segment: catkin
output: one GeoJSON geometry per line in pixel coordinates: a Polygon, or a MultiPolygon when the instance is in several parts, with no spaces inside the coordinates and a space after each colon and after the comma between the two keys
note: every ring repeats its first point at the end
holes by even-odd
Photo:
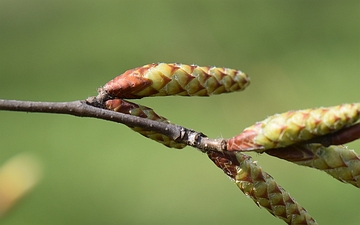
{"type": "MultiPolygon", "coordinates": [[[[167,119],[157,114],[150,108],[137,104],[123,100],[119,99],[115,99],[111,100],[107,100],[104,107],[107,109],[131,115],[149,119],[165,123],[171,123],[167,119]]],[[[156,141],[168,147],[180,149],[185,148],[186,144],[177,142],[165,135],[138,127],[129,127],[133,130],[137,132],[146,137],[156,141]]]]}
{"type": "Polygon", "coordinates": [[[189,96],[206,96],[243,90],[250,84],[250,77],[241,71],[227,68],[211,67],[206,66],[202,67],[195,65],[189,65],[173,63],[154,63],[127,71],[105,84],[99,91],[98,99],[117,98],[139,98],[153,96],[168,96],[172,95],[189,96]]]}
{"type": "Polygon", "coordinates": [[[321,170],[327,173],[333,177],[345,183],[351,184],[359,188],[360,186],[360,156],[353,151],[348,149],[344,146],[335,146],[325,147],[319,144],[309,144],[305,145],[307,149],[311,151],[314,155],[313,159],[301,161],[294,162],[299,165],[311,167],[321,170]]]}
{"type": "Polygon", "coordinates": [[[360,156],[354,151],[349,149],[345,146],[341,145],[337,146],[337,145],[326,147],[320,144],[316,144],[298,144],[281,149],[274,149],[265,152],[271,155],[288,161],[294,163],[298,165],[305,166],[317,169],[325,172],[341,182],[352,184],[354,186],[360,188],[360,156]]]}
{"type": "Polygon", "coordinates": [[[247,128],[240,134],[228,140],[228,151],[256,151],[261,152],[269,149],[285,147],[296,143],[309,140],[315,137],[321,136],[335,132],[353,124],[360,118],[360,103],[354,103],[352,104],[344,104],[332,107],[324,108],[318,108],[295,111],[290,111],[285,113],[273,115],[262,121],[258,122],[254,125],[247,128]]]}
{"type": "Polygon", "coordinates": [[[288,192],[278,185],[276,181],[251,159],[252,158],[238,152],[233,154],[229,153],[226,154],[218,152],[207,152],[209,158],[231,178],[235,181],[236,185],[240,188],[242,192],[252,199],[257,205],[265,208],[273,215],[284,221],[288,224],[295,225],[295,224],[310,225],[314,225],[318,223],[308,214],[308,212],[293,199],[288,192]]]}

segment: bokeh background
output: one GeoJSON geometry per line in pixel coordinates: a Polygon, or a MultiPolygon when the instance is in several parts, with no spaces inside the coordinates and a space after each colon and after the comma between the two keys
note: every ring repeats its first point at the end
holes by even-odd
{"type": "MultiPolygon", "coordinates": [[[[96,95],[96,89],[125,70],[155,62],[171,62],[228,67],[242,70],[251,76],[252,83],[246,91],[207,98],[165,97],[142,99],[135,102],[151,107],[175,123],[203,132],[213,138],[234,136],[246,127],[275,113],[290,110],[359,101],[360,41],[360,3],[356,1],[221,1],[202,0],[194,1],[91,1],[1,0],[0,5],[0,99],[51,101],[72,101],[96,95]]],[[[137,134],[122,125],[100,120],[62,115],[38,114],[1,111],[0,116],[0,164],[19,152],[30,152],[38,156],[44,164],[44,175],[41,183],[8,214],[0,223],[12,225],[27,224],[89,224],[286,224],[260,209],[248,198],[204,155],[189,147],[182,150],[169,149],[137,134]]],[[[322,172],[297,166],[266,155],[252,154],[253,158],[285,188],[321,224],[360,224],[359,206],[360,198],[359,190],[352,186],[340,183],[322,172]]],[[[349,144],[360,154],[360,141],[349,144]]]]}

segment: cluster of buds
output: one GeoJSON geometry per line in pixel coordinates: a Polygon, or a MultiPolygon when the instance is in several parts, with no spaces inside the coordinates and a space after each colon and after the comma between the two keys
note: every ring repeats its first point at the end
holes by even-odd
{"type": "MultiPolygon", "coordinates": [[[[98,96],[87,99],[89,104],[118,112],[149,119],[165,123],[170,123],[167,119],[157,114],[150,108],[124,100],[122,99],[136,99],[153,96],[169,96],[173,95],[186,96],[208,96],[218,94],[244,90],[250,83],[250,79],[248,75],[238,70],[227,68],[191,65],[172,63],[152,63],[144,66],[129,70],[111,80],[98,90],[98,96]]],[[[181,149],[187,145],[175,141],[165,135],[138,127],[129,127],[144,136],[163,144],[168,147],[181,149]]]]}
{"type": "MultiPolygon", "coordinates": [[[[360,123],[356,123],[360,118],[360,102],[329,107],[315,108],[288,112],[274,115],[247,128],[239,134],[227,140],[222,140],[226,143],[221,151],[205,151],[210,159],[230,177],[234,180],[238,187],[258,205],[264,207],[272,214],[290,224],[316,224],[315,220],[280,186],[248,156],[242,153],[252,151],[264,153],[301,165],[310,167],[324,171],[340,181],[360,187],[360,156],[341,145],[360,138],[360,123]]],[[[118,112],[165,123],[170,124],[167,119],[157,114],[150,108],[123,100],[124,98],[133,99],[154,96],[169,96],[173,95],[188,96],[206,96],[243,90],[250,84],[250,78],[244,73],[238,70],[214,67],[202,67],[195,65],[156,63],[129,70],[105,84],[98,92],[97,96],[89,99],[89,104],[118,112]]],[[[170,147],[181,149],[185,147],[185,143],[179,143],[165,135],[139,127],[129,127],[144,136],[170,147]]]]}

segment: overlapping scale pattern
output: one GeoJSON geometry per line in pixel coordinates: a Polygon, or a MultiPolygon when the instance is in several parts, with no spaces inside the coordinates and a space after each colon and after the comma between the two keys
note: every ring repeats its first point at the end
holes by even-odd
{"type": "Polygon", "coordinates": [[[126,71],[123,75],[119,75],[99,89],[98,99],[115,98],[128,98],[132,99],[153,96],[168,96],[172,95],[191,96],[206,96],[243,90],[250,84],[250,77],[241,71],[227,68],[211,67],[206,66],[202,67],[195,65],[189,65],[173,63],[154,63],[126,71]]]}
{"type": "MultiPolygon", "coordinates": [[[[341,145],[354,140],[360,138],[360,123],[354,124],[360,119],[360,102],[329,107],[315,108],[288,112],[274,115],[247,128],[240,134],[227,140],[226,149],[221,148],[223,152],[213,150],[205,151],[209,158],[230,177],[243,192],[253,200],[257,205],[265,208],[273,215],[292,225],[297,224],[317,224],[315,220],[268,174],[261,169],[250,157],[241,153],[247,151],[265,152],[273,156],[304,166],[310,167],[324,171],[340,181],[360,187],[360,156],[354,152],[341,145]]],[[[188,96],[206,96],[244,90],[250,83],[250,79],[245,73],[234,69],[170,63],[153,63],[127,71],[111,80],[98,90],[98,96],[87,99],[90,105],[169,124],[167,119],[158,115],[150,108],[123,100],[124,98],[135,99],[154,96],[169,96],[173,95],[188,96]]],[[[187,145],[177,142],[165,135],[138,127],[129,127],[135,131],[166,146],[181,149],[187,145]]]]}
{"type": "MultiPolygon", "coordinates": [[[[111,110],[122,113],[149,119],[165,123],[171,123],[167,119],[157,114],[150,108],[137,104],[120,99],[114,99],[105,101],[105,108],[111,110]]],[[[138,127],[129,127],[133,130],[148,138],[149,138],[165,145],[165,146],[180,149],[185,148],[186,144],[177,142],[165,135],[138,127]]]]}
{"type": "Polygon", "coordinates": [[[349,149],[345,146],[337,145],[326,147],[320,144],[304,144],[302,145],[295,145],[287,147],[283,149],[275,149],[266,151],[266,153],[279,158],[292,162],[296,164],[313,168],[323,171],[327,173],[336,179],[342,182],[351,184],[356,187],[360,188],[360,156],[354,151],[349,149]]]}
{"type": "Polygon", "coordinates": [[[237,186],[258,205],[265,208],[273,215],[292,225],[298,224],[307,225],[314,225],[318,223],[308,214],[308,212],[293,199],[288,192],[278,185],[276,181],[251,159],[252,158],[239,152],[232,154],[225,154],[218,152],[207,152],[209,158],[230,177],[234,180],[237,186]]]}
{"type": "Polygon", "coordinates": [[[285,113],[273,115],[262,121],[258,122],[254,125],[247,128],[240,134],[228,140],[228,144],[227,149],[230,151],[256,151],[261,152],[269,149],[285,147],[297,143],[309,140],[315,137],[321,136],[335,132],[352,125],[360,119],[360,103],[355,103],[351,104],[344,104],[332,107],[324,108],[317,108],[295,111],[290,111],[285,113]]]}

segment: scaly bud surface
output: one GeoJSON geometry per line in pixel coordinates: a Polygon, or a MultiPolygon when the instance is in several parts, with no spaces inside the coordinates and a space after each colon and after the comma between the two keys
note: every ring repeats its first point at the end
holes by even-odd
{"type": "Polygon", "coordinates": [[[360,188],[360,156],[354,151],[349,149],[345,146],[342,145],[325,147],[320,144],[297,144],[283,148],[273,149],[266,151],[267,154],[283,159],[296,164],[313,168],[323,171],[330,175],[336,179],[342,182],[351,184],[356,187],[360,188]]]}
{"type": "Polygon", "coordinates": [[[252,199],[257,205],[265,208],[273,215],[284,221],[288,224],[295,225],[295,224],[310,225],[314,225],[318,223],[311,217],[305,209],[291,197],[289,193],[280,186],[270,175],[263,171],[261,167],[256,164],[250,157],[240,153],[241,152],[234,153],[208,152],[209,158],[231,178],[233,179],[242,192],[252,199]]]}
{"type": "Polygon", "coordinates": [[[168,96],[172,95],[191,96],[206,96],[243,90],[250,84],[250,77],[241,71],[227,68],[211,67],[206,66],[202,67],[195,65],[189,65],[173,63],[154,63],[127,71],[105,84],[104,87],[99,89],[98,99],[117,98],[139,98],[153,96],[168,96]]]}
{"type": "Polygon", "coordinates": [[[285,147],[297,143],[309,140],[313,138],[336,132],[342,129],[352,125],[359,120],[360,114],[360,103],[354,103],[352,104],[344,104],[332,107],[324,108],[317,108],[295,111],[290,111],[285,113],[273,115],[262,121],[258,122],[254,125],[247,128],[240,134],[228,140],[227,150],[232,151],[253,151],[262,152],[268,149],[279,148],[285,147]]]}
{"type": "MultiPolygon", "coordinates": [[[[165,123],[171,123],[167,119],[157,114],[150,108],[137,104],[120,99],[115,99],[111,100],[107,100],[105,103],[105,108],[111,110],[122,113],[149,119],[165,123]]],[[[168,147],[180,149],[184,148],[187,144],[176,142],[167,136],[156,132],[148,130],[138,127],[129,127],[133,130],[137,132],[146,137],[156,141],[168,147]]]]}

